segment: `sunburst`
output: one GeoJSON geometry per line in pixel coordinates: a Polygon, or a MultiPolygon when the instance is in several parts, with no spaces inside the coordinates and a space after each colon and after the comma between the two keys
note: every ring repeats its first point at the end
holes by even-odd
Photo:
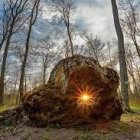
{"type": "Polygon", "coordinates": [[[79,88],[78,89],[78,97],[77,95],[78,99],[77,101],[78,105],[79,106],[88,107],[92,105],[93,103],[93,91],[94,90],[90,89],[87,85],[86,88],[82,90],[79,88]]]}

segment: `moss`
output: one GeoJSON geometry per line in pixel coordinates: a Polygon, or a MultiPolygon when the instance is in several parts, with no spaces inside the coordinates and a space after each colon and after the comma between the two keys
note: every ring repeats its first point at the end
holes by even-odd
{"type": "Polygon", "coordinates": [[[136,98],[132,97],[134,98],[130,98],[129,104],[130,104],[131,109],[135,111],[136,112],[140,112],[140,97],[134,97],[136,98]]]}
{"type": "Polygon", "coordinates": [[[94,138],[92,134],[82,134],[78,136],[76,136],[72,139],[74,140],[94,140],[94,138]]]}
{"type": "Polygon", "coordinates": [[[41,137],[41,140],[50,140],[49,136],[47,135],[49,134],[45,134],[45,135],[41,137]]]}
{"type": "Polygon", "coordinates": [[[130,121],[135,122],[136,122],[140,121],[140,114],[136,114],[126,113],[128,114],[123,114],[121,118],[122,123],[123,122],[127,122],[125,123],[130,122],[132,122],[130,121]]]}

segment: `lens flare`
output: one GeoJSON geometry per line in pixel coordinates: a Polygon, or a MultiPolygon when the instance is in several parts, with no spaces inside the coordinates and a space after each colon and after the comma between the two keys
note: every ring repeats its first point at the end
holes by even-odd
{"type": "Polygon", "coordinates": [[[84,90],[78,89],[78,104],[79,106],[88,107],[92,105],[93,101],[93,90],[91,89],[89,89],[88,85],[84,90]]]}
{"type": "Polygon", "coordinates": [[[71,83],[77,88],[76,97],[73,97],[77,99],[77,103],[78,107],[79,107],[84,110],[88,110],[89,109],[96,104],[95,100],[97,96],[95,95],[98,93],[102,92],[103,90],[102,88],[97,90],[96,88],[96,90],[87,85],[88,86],[82,85],[80,87],[74,82],[71,83]]]}
{"type": "Polygon", "coordinates": [[[82,95],[82,97],[81,97],[83,101],[88,101],[90,98],[90,96],[89,96],[85,94],[86,95],[82,95]]]}
{"type": "Polygon", "coordinates": [[[79,100],[79,104],[82,105],[86,105],[87,106],[91,105],[92,101],[92,96],[87,94],[82,93],[84,94],[80,96],[79,100]]]}

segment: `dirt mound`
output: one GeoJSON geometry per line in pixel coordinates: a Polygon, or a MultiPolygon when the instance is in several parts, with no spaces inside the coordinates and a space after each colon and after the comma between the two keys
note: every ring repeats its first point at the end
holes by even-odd
{"type": "Polygon", "coordinates": [[[75,55],[75,56],[61,60],[55,67],[51,73],[50,78],[47,85],[44,85],[26,94],[23,98],[23,106],[27,113],[31,121],[32,121],[38,125],[42,125],[50,123],[57,123],[63,126],[68,126],[77,125],[85,123],[93,123],[99,120],[119,120],[122,113],[122,109],[119,101],[117,97],[117,90],[119,83],[119,78],[117,72],[109,68],[102,68],[97,61],[90,57],[86,57],[79,55],[75,55]]]}

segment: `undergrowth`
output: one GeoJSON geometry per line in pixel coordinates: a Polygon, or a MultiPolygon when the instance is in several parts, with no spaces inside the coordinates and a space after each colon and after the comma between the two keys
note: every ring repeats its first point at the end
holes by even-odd
{"type": "Polygon", "coordinates": [[[4,104],[0,106],[0,112],[4,111],[10,108],[16,107],[17,106],[16,103],[16,95],[14,94],[10,95],[12,96],[6,95],[4,97],[4,104]]]}
{"type": "Polygon", "coordinates": [[[134,98],[130,98],[130,102],[129,103],[132,110],[136,112],[140,112],[140,97],[132,97],[134,98]]]}

